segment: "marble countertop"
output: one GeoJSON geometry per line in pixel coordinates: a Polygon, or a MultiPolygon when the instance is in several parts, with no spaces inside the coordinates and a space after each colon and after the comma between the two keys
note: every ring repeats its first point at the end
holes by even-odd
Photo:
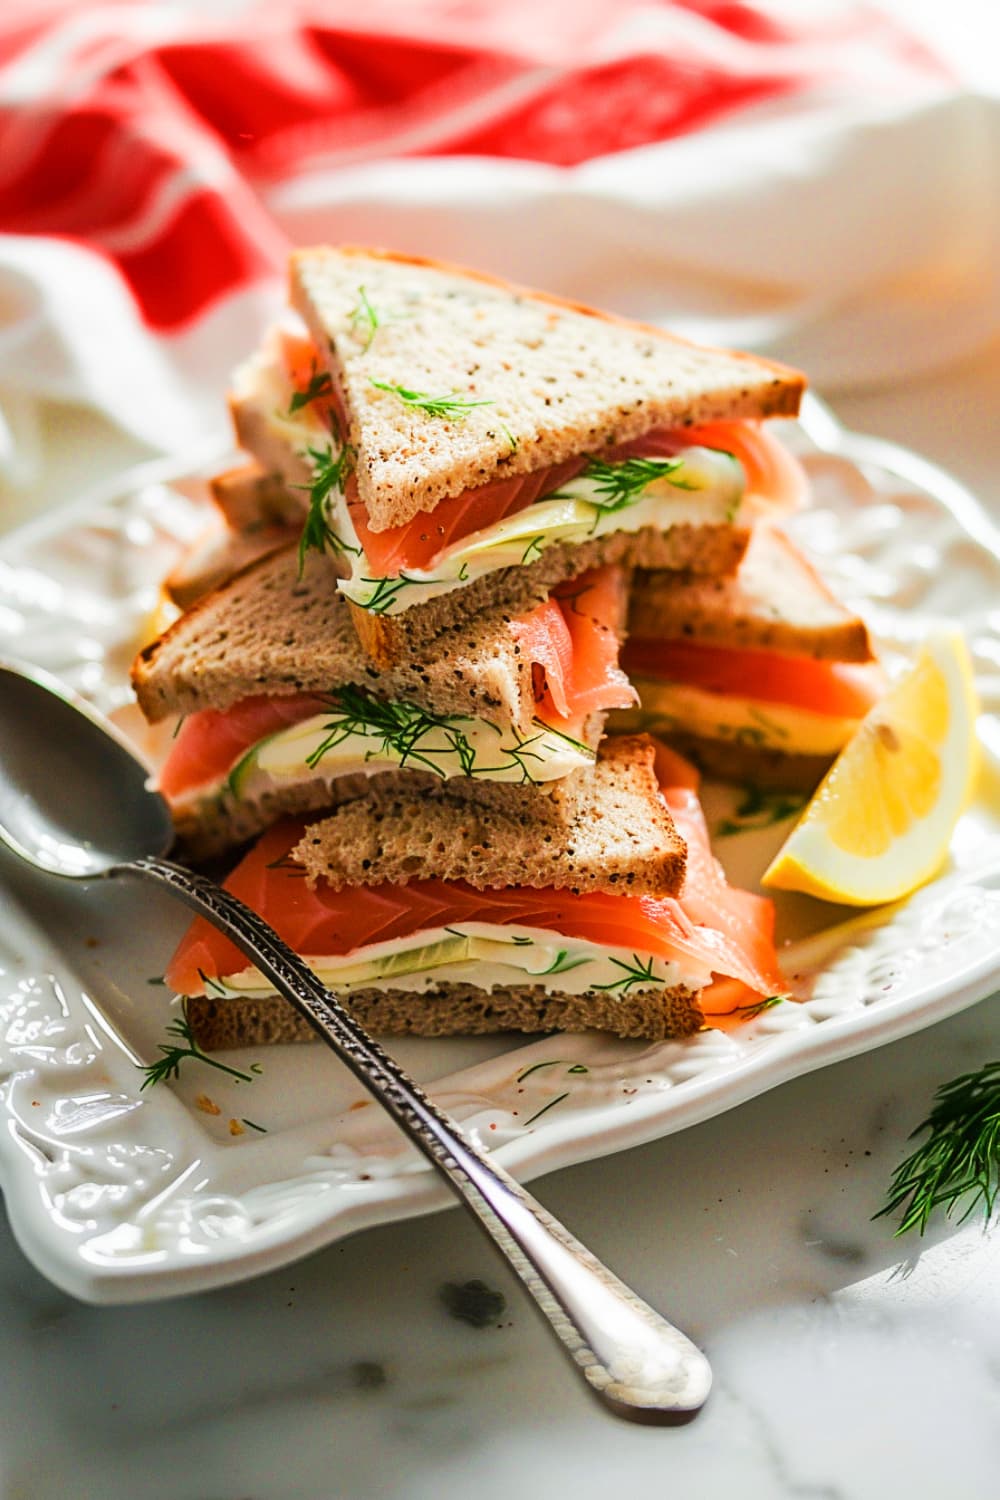
{"type": "MultiPolygon", "coordinates": [[[[925,1115],[936,1085],[999,1054],[1000,996],[926,1032],[787,1084],[712,1121],[667,1139],[537,1180],[536,1194],[627,1281],[708,1349],[717,1381],[708,1407],[685,1429],[649,1429],[620,1424],[591,1402],[563,1365],[563,1357],[491,1249],[459,1209],[366,1232],[280,1272],[215,1293],[141,1307],[89,1308],[53,1288],[28,1264],[0,1219],[0,1496],[12,1500],[318,1500],[403,1496],[410,1500],[533,1500],[564,1493],[580,1500],[617,1493],[835,1500],[937,1499],[959,1488],[966,1500],[995,1495],[1000,1443],[1000,1238],[975,1223],[936,1222],[925,1239],[894,1240],[890,1221],[872,1221],[909,1132],[925,1115]],[[482,1329],[449,1314],[441,1289],[476,1278],[504,1295],[506,1309],[482,1329]]],[[[1000,406],[1000,349],[948,375],[947,380],[833,401],[846,424],[906,443],[953,470],[1000,516],[996,414],[1000,406]]],[[[97,470],[138,456],[73,413],[58,413],[59,431],[86,430],[97,470]]],[[[20,507],[23,512],[66,495],[67,474],[54,470],[20,507]]]]}

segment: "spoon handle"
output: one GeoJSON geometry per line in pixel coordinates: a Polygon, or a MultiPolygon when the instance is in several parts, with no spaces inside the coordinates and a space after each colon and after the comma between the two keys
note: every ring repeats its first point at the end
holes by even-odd
{"type": "Polygon", "coordinates": [[[613,1412],[641,1421],[663,1423],[687,1419],[705,1402],[711,1383],[710,1365],[697,1347],[632,1292],[444,1114],[321,984],[309,968],[257,914],[213,882],[167,861],[149,857],[114,867],[110,874],[132,874],[165,886],[226,934],[304,1017],[383,1106],[409,1138],[441,1172],[500,1249],[549,1322],[578,1371],[613,1412]]]}

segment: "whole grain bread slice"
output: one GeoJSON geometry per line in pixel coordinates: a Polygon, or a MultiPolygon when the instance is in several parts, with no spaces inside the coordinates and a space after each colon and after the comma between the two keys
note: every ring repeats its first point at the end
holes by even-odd
{"type": "Polygon", "coordinates": [[[234,576],[261,558],[289,546],[297,540],[299,530],[274,522],[255,521],[239,526],[226,525],[214,520],[187,550],[165,579],[163,586],[168,598],[183,611],[187,611],[198,601],[222,586],[234,576]]]}
{"type": "MultiPolygon", "coordinates": [[[[687,1036],[701,1028],[703,1018],[697,1003],[697,993],[681,986],[614,995],[598,992],[571,995],[537,986],[480,988],[467,984],[442,983],[418,993],[398,990],[364,989],[342,998],[345,1006],[367,1030],[378,1034],[434,1036],[507,1032],[579,1032],[594,1029],[624,1037],[657,1040],[687,1036]]],[[[222,998],[207,996],[187,999],[184,1009],[198,1046],[207,1051],[268,1044],[314,1041],[317,1034],[290,1004],[276,996],[222,998]]]]}
{"type": "MultiPolygon", "coordinates": [[[[279,469],[268,469],[256,459],[231,468],[209,479],[209,487],[213,501],[230,527],[238,531],[265,525],[284,525],[300,529],[307,507],[303,492],[290,487],[287,476],[279,469]]],[[[282,451],[283,455],[290,453],[286,446],[282,451]]]]}
{"type": "Polygon", "coordinates": [[[670,747],[693,762],[707,777],[746,788],[765,788],[780,791],[812,793],[833,761],[834,755],[800,754],[740,741],[671,731],[669,737],[670,747]]]}
{"type": "Polygon", "coordinates": [[[634,637],[669,640],[682,638],[730,647],[770,651],[817,659],[846,662],[866,662],[874,659],[866,624],[839,601],[801,551],[776,527],[760,523],[754,528],[751,542],[735,574],[710,578],[692,572],[680,577],[676,572],[642,571],[634,575],[629,614],[629,633],[634,637]]]}
{"type": "Polygon", "coordinates": [[[337,809],[331,816],[309,826],[290,857],[302,865],[311,884],[321,881],[337,888],[432,878],[465,881],[479,890],[513,885],[623,894],[677,895],[683,882],[686,849],[661,794],[654,767],[655,747],[647,735],[606,739],[601,746],[596,765],[535,789],[531,803],[505,794],[520,790],[494,784],[488,801],[461,799],[447,783],[418,797],[396,788],[373,787],[366,796],[337,809]]]}
{"type": "MultiPolygon", "coordinates": [[[[795,415],[805,383],[798,371],[754,356],[698,346],[662,331],[450,264],[360,246],[300,249],[291,255],[291,300],[306,322],[341,396],[349,418],[349,439],[355,450],[358,492],[375,532],[400,525],[447,497],[497,478],[528,473],[582,453],[595,454],[661,426],[676,427],[720,419],[795,415]]],[[[244,439],[256,453],[254,433],[244,439]]]]}
{"type": "Polygon", "coordinates": [[[306,553],[300,577],[297,548],[287,546],[250,566],[194,606],[163,635],[140,652],[133,665],[132,681],[141,709],[152,723],[172,713],[188,714],[208,707],[222,710],[249,696],[329,691],[349,684],[368,688],[382,698],[409,701],[435,713],[476,715],[523,734],[530,733],[536,709],[531,664],[501,616],[481,617],[439,638],[434,651],[411,655],[383,674],[363,653],[328,558],[315,552],[306,553]]]}
{"type": "Polygon", "coordinates": [[[351,603],[351,617],[364,650],[378,668],[390,670],[416,652],[425,654],[439,648],[447,632],[456,628],[456,621],[518,614],[545,600],[554,586],[589,569],[613,563],[631,567],[639,558],[659,569],[683,569],[693,576],[731,572],[737,567],[750,539],[751,528],[732,524],[695,526],[683,524],[662,532],[648,527],[634,533],[613,532],[584,543],[562,542],[545,549],[535,562],[486,574],[455,590],[394,615],[378,614],[351,603]]]}

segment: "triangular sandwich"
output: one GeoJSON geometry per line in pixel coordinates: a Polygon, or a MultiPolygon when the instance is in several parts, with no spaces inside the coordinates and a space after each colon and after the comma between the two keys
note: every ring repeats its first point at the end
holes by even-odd
{"type": "MultiPolygon", "coordinates": [[[[781,988],[773,944],[771,902],[729,888],[711,855],[690,769],[641,737],[605,740],[597,764],[557,784],[547,820],[456,800],[446,786],[419,797],[380,786],[312,826],[277,824],[235,870],[226,884],[253,904],[373,1031],[421,1034],[600,1029],[626,1036],[657,1038],[686,1034],[700,1026],[705,1008],[737,1009],[781,988]],[[715,976],[725,981],[721,997],[707,991],[715,976]]],[[[187,999],[188,1017],[199,1043],[206,1048],[311,1038],[313,1033],[232,946],[201,919],[192,926],[166,973],[167,984],[187,999]]]]}
{"type": "Polygon", "coordinates": [[[282,815],[328,807],[362,793],[373,776],[425,786],[455,779],[459,793],[517,808],[538,797],[547,784],[593,762],[607,710],[635,700],[617,661],[626,608],[625,578],[618,569],[597,570],[565,584],[552,598],[519,616],[476,619],[439,637],[432,654],[414,655],[382,674],[362,651],[326,556],[287,547],[248,568],[201,601],[137,657],[131,674],[140,706],[151,723],[173,714],[184,716],[159,775],[159,786],[170,801],[179,835],[190,853],[202,856],[244,841],[282,815]]]}
{"type": "Polygon", "coordinates": [[[792,461],[758,425],[763,417],[795,415],[805,381],[797,372],[763,359],[696,346],[666,333],[452,266],[371,250],[345,247],[301,250],[292,256],[292,302],[310,329],[309,340],[278,330],[235,377],[231,403],[238,437],[266,473],[279,475],[302,500],[307,542],[334,553],[363,643],[378,665],[389,664],[456,622],[484,610],[520,610],[541,601],[553,585],[587,568],[615,562],[720,575],[735,569],[761,507],[785,503],[800,484],[792,461]]]}

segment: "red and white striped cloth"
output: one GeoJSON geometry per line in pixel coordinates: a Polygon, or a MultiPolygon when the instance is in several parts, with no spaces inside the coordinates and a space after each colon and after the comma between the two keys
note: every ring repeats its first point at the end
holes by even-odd
{"type": "Polygon", "coordinates": [[[819,385],[894,379],[967,352],[1000,325],[1000,117],[997,100],[897,19],[900,6],[822,0],[363,0],[283,0],[206,4],[17,0],[0,12],[0,471],[18,472],[18,420],[37,398],[84,400],[156,449],[180,449],[222,426],[225,379],[282,300],[282,265],[289,243],[344,239],[448,257],[651,319],[717,342],[750,346],[806,365],[819,385]]]}

